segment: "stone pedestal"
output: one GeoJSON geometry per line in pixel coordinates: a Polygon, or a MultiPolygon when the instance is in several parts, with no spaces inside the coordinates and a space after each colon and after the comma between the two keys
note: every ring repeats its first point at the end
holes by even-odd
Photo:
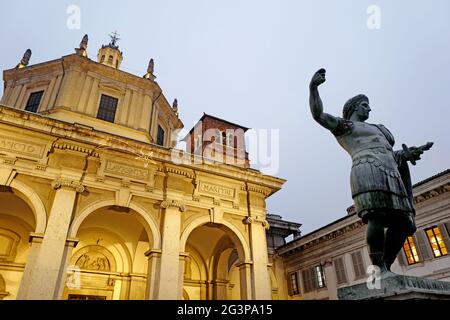
{"type": "Polygon", "coordinates": [[[338,299],[341,300],[402,300],[427,299],[441,299],[450,300],[450,282],[432,280],[424,278],[400,275],[388,272],[390,273],[382,275],[378,287],[376,284],[368,286],[367,282],[360,284],[338,289],[338,299]],[[374,289],[369,289],[370,286],[374,289]]]}

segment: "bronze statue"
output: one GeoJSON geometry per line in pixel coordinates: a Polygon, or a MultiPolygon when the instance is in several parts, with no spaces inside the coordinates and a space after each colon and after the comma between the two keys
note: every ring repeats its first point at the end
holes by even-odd
{"type": "Polygon", "coordinates": [[[407,160],[415,165],[415,161],[419,160],[422,153],[430,149],[433,143],[428,143],[424,146],[408,148],[405,144],[402,150],[396,151],[392,149],[395,142],[394,138],[390,131],[382,125],[369,124],[365,122],[369,117],[370,107],[368,98],[364,95],[357,95],[346,102],[343,109],[343,118],[337,117],[323,112],[323,106],[318,90],[318,86],[325,82],[326,69],[320,69],[314,75],[310,84],[310,107],[313,118],[322,126],[332,132],[339,144],[351,155],[353,164],[351,169],[350,180],[352,196],[358,216],[367,224],[367,243],[372,264],[378,266],[381,272],[390,271],[390,268],[408,236],[413,235],[416,230],[411,181],[407,160]]]}

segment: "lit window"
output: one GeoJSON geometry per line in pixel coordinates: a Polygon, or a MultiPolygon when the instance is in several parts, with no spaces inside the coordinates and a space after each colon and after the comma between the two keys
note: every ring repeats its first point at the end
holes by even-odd
{"type": "Polygon", "coordinates": [[[38,109],[43,95],[44,91],[41,91],[37,92],[31,93],[27,102],[25,109],[25,111],[34,112],[34,113],[37,112],[38,109]]]}
{"type": "Polygon", "coordinates": [[[431,246],[434,256],[435,257],[439,257],[445,255],[447,255],[447,249],[444,243],[442,235],[438,227],[432,227],[434,228],[426,229],[425,231],[427,235],[428,240],[431,246]]]}
{"type": "Polygon", "coordinates": [[[297,272],[296,272],[289,274],[290,295],[294,295],[299,294],[298,279],[297,272]]]}
{"type": "Polygon", "coordinates": [[[160,126],[158,125],[157,142],[158,145],[163,146],[164,146],[165,133],[164,129],[160,126]]]}
{"type": "Polygon", "coordinates": [[[118,103],[118,99],[106,95],[102,95],[98,112],[97,117],[99,119],[111,122],[113,123],[115,118],[115,115],[118,103]]]}
{"type": "Polygon", "coordinates": [[[419,262],[420,260],[418,253],[413,237],[409,236],[406,240],[403,247],[405,253],[407,258],[408,264],[411,265],[419,262]]]}

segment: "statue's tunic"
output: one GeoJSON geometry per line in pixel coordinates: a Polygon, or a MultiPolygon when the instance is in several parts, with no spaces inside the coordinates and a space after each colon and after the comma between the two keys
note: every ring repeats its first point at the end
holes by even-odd
{"type": "Polygon", "coordinates": [[[352,121],[339,118],[337,128],[332,132],[335,136],[338,142],[350,155],[352,159],[352,166],[350,178],[352,195],[357,213],[366,223],[368,217],[373,214],[381,215],[402,214],[412,214],[414,211],[409,199],[408,194],[401,177],[395,155],[392,148],[395,142],[391,133],[383,125],[375,125],[357,121],[352,121]]]}

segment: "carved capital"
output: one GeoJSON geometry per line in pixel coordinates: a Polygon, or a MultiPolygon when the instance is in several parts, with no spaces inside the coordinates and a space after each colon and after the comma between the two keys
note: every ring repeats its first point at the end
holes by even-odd
{"type": "Polygon", "coordinates": [[[268,221],[266,220],[264,220],[261,222],[263,227],[267,230],[271,229],[270,228],[270,225],[268,221]]]}
{"type": "Polygon", "coordinates": [[[185,212],[186,210],[185,204],[181,201],[177,200],[165,200],[161,202],[160,206],[165,209],[168,208],[178,208],[181,212],[185,212]]]}
{"type": "Polygon", "coordinates": [[[84,192],[85,188],[80,182],[71,180],[69,179],[59,178],[55,180],[51,184],[54,189],[59,189],[63,187],[73,188],[76,192],[80,193],[84,192]]]}
{"type": "Polygon", "coordinates": [[[251,217],[248,216],[244,218],[243,221],[244,224],[249,225],[253,223],[254,221],[255,220],[251,217]]]}

